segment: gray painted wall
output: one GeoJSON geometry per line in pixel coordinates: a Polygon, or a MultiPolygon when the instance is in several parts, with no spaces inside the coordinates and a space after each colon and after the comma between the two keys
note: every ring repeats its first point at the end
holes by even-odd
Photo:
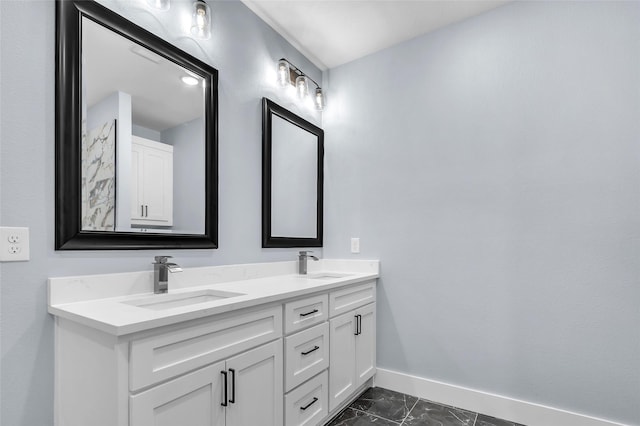
{"type": "Polygon", "coordinates": [[[174,211],[172,228],[175,232],[192,233],[203,233],[205,220],[205,200],[200,194],[205,193],[205,166],[202,160],[205,154],[204,146],[201,142],[204,138],[204,119],[201,117],[166,130],[162,132],[162,141],[174,146],[173,159],[173,174],[174,180],[173,197],[174,211]]]}
{"type": "MultiPolygon", "coordinates": [[[[46,311],[46,278],[56,276],[148,270],[155,251],[118,251],[54,252],[54,97],[55,7],[53,1],[0,1],[0,106],[2,113],[0,124],[0,217],[2,226],[26,226],[30,228],[31,262],[2,263],[0,296],[1,320],[1,424],[8,426],[45,426],[53,423],[53,319],[46,311]]],[[[261,249],[261,97],[266,96],[318,124],[319,116],[299,109],[288,97],[281,97],[275,85],[275,60],[284,56],[300,66],[318,81],[322,73],[238,1],[210,1],[214,13],[212,39],[199,43],[183,35],[175,23],[180,13],[189,9],[189,3],[172,0],[172,10],[167,13],[150,13],[143,2],[104,2],[125,16],[207,62],[219,70],[220,136],[220,250],[163,251],[185,267],[255,262],[294,260],[297,249],[261,249]]]]}
{"type": "Polygon", "coordinates": [[[639,284],[640,268],[640,2],[518,2],[329,71],[329,104],[324,116],[327,172],[326,179],[325,256],[336,258],[381,258],[382,272],[378,294],[378,363],[380,367],[636,425],[640,424],[640,334],[639,284]],[[361,237],[361,255],[349,254],[349,237],[361,237]]]}

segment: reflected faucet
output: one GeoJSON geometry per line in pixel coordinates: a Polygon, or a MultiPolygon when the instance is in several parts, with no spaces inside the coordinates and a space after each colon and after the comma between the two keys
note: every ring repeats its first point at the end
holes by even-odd
{"type": "Polygon", "coordinates": [[[313,253],[313,251],[301,251],[299,252],[298,261],[298,273],[302,275],[306,275],[307,273],[307,259],[310,258],[314,260],[314,261],[318,261],[319,259],[315,256],[307,254],[309,253],[313,253]]]}
{"type": "Polygon", "coordinates": [[[173,257],[171,256],[155,256],[154,269],[154,293],[157,294],[167,293],[168,289],[168,273],[182,272],[182,268],[178,265],[174,263],[167,262],[168,259],[173,257]]]}

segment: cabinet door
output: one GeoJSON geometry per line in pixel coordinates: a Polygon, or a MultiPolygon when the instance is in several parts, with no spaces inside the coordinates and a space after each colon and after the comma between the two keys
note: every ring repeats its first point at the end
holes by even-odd
{"type": "Polygon", "coordinates": [[[283,426],[283,373],[282,338],[276,341],[246,352],[227,360],[226,365],[229,376],[229,404],[226,411],[226,426],[247,426],[251,425],[270,426],[283,426]]]}
{"type": "Polygon", "coordinates": [[[132,136],[131,158],[132,162],[131,203],[131,216],[133,224],[142,225],[156,225],[171,226],[173,219],[173,147],[169,145],[134,136],[132,136]]]}
{"type": "Polygon", "coordinates": [[[336,409],[357,387],[355,373],[356,369],[355,362],[356,358],[355,353],[355,310],[346,314],[333,318],[330,322],[330,367],[329,390],[329,411],[336,409]]]}
{"type": "Polygon", "coordinates": [[[165,225],[171,225],[172,219],[173,195],[173,162],[172,153],[162,150],[147,147],[144,152],[142,180],[144,197],[145,213],[144,219],[148,221],[158,221],[165,225]]]}
{"type": "Polygon", "coordinates": [[[141,181],[142,183],[142,169],[143,147],[137,144],[132,144],[131,171],[131,218],[134,220],[143,219],[144,213],[142,188],[141,181]]]}
{"type": "Polygon", "coordinates": [[[376,319],[375,302],[356,310],[356,318],[358,329],[358,333],[355,337],[356,371],[356,388],[361,385],[374,375],[376,368],[376,336],[375,331],[376,319]]]}
{"type": "Polygon", "coordinates": [[[222,404],[224,379],[221,373],[224,369],[224,362],[218,363],[195,371],[130,397],[131,426],[174,426],[178,425],[201,426],[225,426],[225,412],[222,404]]]}

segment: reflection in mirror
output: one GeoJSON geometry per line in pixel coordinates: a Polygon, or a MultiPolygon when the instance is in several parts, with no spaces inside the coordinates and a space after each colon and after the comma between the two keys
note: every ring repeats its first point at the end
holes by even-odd
{"type": "Polygon", "coordinates": [[[82,230],[175,232],[193,234],[204,234],[204,94],[204,81],[202,77],[182,67],[139,44],[83,16],[82,23],[83,96],[82,201],[82,230]],[[187,77],[191,79],[188,85],[182,80],[187,77]]]}
{"type": "Polygon", "coordinates": [[[56,4],[57,33],[56,86],[56,249],[217,248],[217,70],[143,29],[94,1],[58,0],[56,4]]]}
{"type": "Polygon", "coordinates": [[[322,247],[323,163],[323,130],[280,106],[265,98],[263,102],[263,247],[322,247]]]}

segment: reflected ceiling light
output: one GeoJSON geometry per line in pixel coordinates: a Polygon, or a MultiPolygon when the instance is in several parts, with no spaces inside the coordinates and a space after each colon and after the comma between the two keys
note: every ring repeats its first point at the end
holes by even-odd
{"type": "Polygon", "coordinates": [[[156,9],[161,10],[168,10],[170,7],[170,0],[147,0],[148,5],[156,9]]]}
{"type": "Polygon", "coordinates": [[[316,109],[322,111],[326,105],[326,100],[322,89],[313,79],[308,76],[301,70],[286,59],[282,58],[278,61],[277,68],[277,82],[282,87],[286,87],[290,85],[294,85],[299,98],[304,100],[309,94],[309,80],[316,86],[314,102],[316,109]]]}
{"type": "Polygon", "coordinates": [[[196,37],[203,39],[209,39],[211,32],[211,11],[208,5],[202,0],[195,0],[192,6],[192,11],[191,34],[196,37]]]}
{"type": "Polygon", "coordinates": [[[199,81],[198,79],[192,76],[186,75],[187,76],[183,76],[180,78],[183,83],[189,86],[194,86],[198,85],[199,81]]]}

